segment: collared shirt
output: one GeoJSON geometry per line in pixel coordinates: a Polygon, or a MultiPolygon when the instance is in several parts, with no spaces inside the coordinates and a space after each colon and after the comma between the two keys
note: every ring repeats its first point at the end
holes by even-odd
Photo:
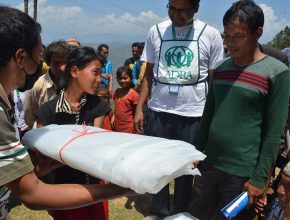
{"type": "Polygon", "coordinates": [[[85,104],[86,104],[87,98],[87,94],[85,93],[82,98],[78,107],[78,111],[77,112],[73,111],[73,110],[70,105],[65,99],[64,95],[65,91],[63,89],[60,94],[60,96],[56,104],[56,108],[55,112],[58,113],[62,112],[65,113],[71,114],[75,114],[76,116],[75,124],[79,124],[80,112],[80,111],[85,104]]]}
{"type": "Polygon", "coordinates": [[[34,85],[32,89],[26,92],[25,96],[24,107],[25,117],[25,121],[29,128],[31,129],[33,126],[36,120],[34,114],[39,107],[46,102],[50,100],[51,100],[57,96],[56,86],[54,82],[52,80],[49,74],[49,72],[47,72],[47,73],[39,78],[34,85]]]}
{"type": "MultiPolygon", "coordinates": [[[[12,109],[6,93],[5,92],[1,84],[0,85],[0,127],[1,125],[0,134],[0,186],[2,186],[24,175],[33,170],[33,166],[30,159],[25,147],[22,145],[16,137],[16,131],[15,127],[11,122],[11,118],[13,118],[12,114],[12,109]]],[[[2,197],[1,195],[5,190],[0,187],[0,197],[2,197]]]]}

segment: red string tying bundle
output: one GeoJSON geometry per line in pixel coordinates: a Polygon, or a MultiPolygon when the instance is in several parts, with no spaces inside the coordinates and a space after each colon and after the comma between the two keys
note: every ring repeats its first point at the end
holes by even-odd
{"type": "Polygon", "coordinates": [[[99,131],[95,131],[89,132],[89,130],[86,126],[84,122],[82,125],[83,130],[82,131],[74,130],[71,131],[76,132],[80,134],[76,136],[71,139],[60,148],[59,155],[60,159],[63,164],[65,164],[65,163],[62,157],[62,153],[65,148],[70,144],[77,139],[82,137],[85,136],[99,133],[103,133],[112,132],[108,130],[99,131]]]}

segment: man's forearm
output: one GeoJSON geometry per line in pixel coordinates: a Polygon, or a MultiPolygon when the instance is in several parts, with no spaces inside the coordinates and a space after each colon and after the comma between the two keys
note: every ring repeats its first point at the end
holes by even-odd
{"type": "Polygon", "coordinates": [[[80,185],[78,184],[62,184],[54,185],[46,184],[41,181],[37,178],[33,172],[32,172],[8,184],[7,185],[10,190],[27,206],[32,209],[40,210],[41,209],[62,209],[75,208],[89,205],[100,201],[105,200],[111,199],[126,195],[133,194],[132,190],[124,188],[111,184],[80,185]]]}

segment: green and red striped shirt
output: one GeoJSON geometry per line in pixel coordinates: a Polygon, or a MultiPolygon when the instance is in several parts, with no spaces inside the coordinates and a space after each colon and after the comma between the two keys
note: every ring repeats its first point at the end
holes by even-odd
{"type": "Polygon", "coordinates": [[[216,168],[228,173],[244,177],[249,177],[251,182],[262,189],[274,163],[277,155],[288,113],[288,106],[290,82],[290,72],[286,65],[276,59],[266,55],[264,58],[245,67],[239,67],[235,65],[232,58],[225,59],[219,63],[215,69],[213,81],[210,87],[202,119],[196,147],[207,154],[206,160],[216,168]]]}

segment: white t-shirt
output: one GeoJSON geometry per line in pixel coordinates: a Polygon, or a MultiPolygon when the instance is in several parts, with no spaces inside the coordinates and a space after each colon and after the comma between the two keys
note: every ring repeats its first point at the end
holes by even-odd
{"type": "Polygon", "coordinates": [[[18,128],[22,129],[20,130],[24,130],[28,127],[25,122],[24,118],[24,114],[23,105],[25,97],[25,93],[23,92],[16,92],[18,91],[14,90],[14,97],[13,95],[15,106],[14,105],[15,113],[15,117],[18,128]]]}
{"type": "MultiPolygon", "coordinates": [[[[169,91],[169,85],[153,82],[152,87],[150,100],[148,102],[148,106],[152,111],[165,112],[190,117],[199,117],[202,115],[206,99],[208,86],[206,82],[203,82],[195,85],[179,86],[178,94],[171,94],[169,91]]],[[[200,81],[204,80],[208,75],[208,70],[212,70],[217,61],[223,59],[223,46],[222,39],[218,30],[208,25],[207,25],[199,40],[200,62],[200,81]]],[[[149,31],[141,60],[154,64],[154,77],[156,77],[157,73],[161,41],[155,24],[149,31]]],[[[157,25],[164,40],[173,40],[172,29],[172,23],[169,19],[157,25]]],[[[204,27],[205,23],[199,20],[195,20],[194,23],[193,29],[188,39],[193,39],[193,36],[198,36],[204,27]]],[[[175,27],[177,39],[185,37],[186,34],[190,28],[190,25],[183,27],[175,27]]]]}

